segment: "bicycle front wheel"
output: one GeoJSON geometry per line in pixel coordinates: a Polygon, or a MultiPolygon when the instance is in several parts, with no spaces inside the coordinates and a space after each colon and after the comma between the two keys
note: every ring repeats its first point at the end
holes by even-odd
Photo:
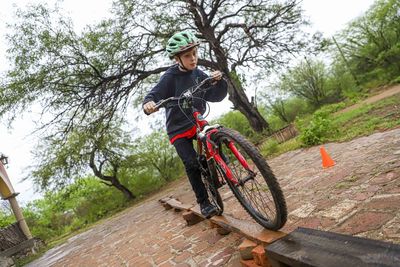
{"type": "Polygon", "coordinates": [[[253,144],[252,144],[236,131],[226,128],[220,128],[218,133],[216,133],[213,139],[219,145],[220,153],[231,173],[232,177],[227,177],[226,171],[223,166],[217,165],[219,169],[224,175],[229,186],[240,203],[254,220],[267,229],[276,230],[280,229],[285,223],[287,219],[287,212],[286,203],[281,189],[276,178],[267,163],[253,144]]]}

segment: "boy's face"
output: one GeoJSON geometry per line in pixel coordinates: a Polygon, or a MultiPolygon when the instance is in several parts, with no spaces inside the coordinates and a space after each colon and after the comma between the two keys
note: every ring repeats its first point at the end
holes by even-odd
{"type": "Polygon", "coordinates": [[[197,66],[198,59],[197,52],[197,47],[194,47],[187,51],[186,51],[179,55],[181,62],[179,60],[178,56],[175,56],[175,59],[177,63],[184,66],[187,70],[192,70],[196,68],[197,66]]]}

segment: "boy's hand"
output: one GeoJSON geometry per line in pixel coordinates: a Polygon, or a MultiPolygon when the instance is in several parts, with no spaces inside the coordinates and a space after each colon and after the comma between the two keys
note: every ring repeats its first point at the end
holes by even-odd
{"type": "Polygon", "coordinates": [[[222,72],[217,70],[218,71],[213,71],[211,74],[212,79],[213,77],[214,82],[211,84],[215,84],[217,81],[221,80],[222,76],[222,72]]]}
{"type": "Polygon", "coordinates": [[[143,106],[144,111],[148,114],[154,113],[155,112],[159,110],[155,108],[156,105],[154,101],[150,101],[146,103],[143,106]]]}

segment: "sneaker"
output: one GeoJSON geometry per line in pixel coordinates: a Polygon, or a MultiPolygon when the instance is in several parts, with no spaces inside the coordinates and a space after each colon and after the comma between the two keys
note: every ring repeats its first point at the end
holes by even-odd
{"type": "Polygon", "coordinates": [[[217,208],[208,201],[206,201],[201,203],[200,204],[200,210],[203,216],[204,216],[208,219],[217,214],[217,208]]]}

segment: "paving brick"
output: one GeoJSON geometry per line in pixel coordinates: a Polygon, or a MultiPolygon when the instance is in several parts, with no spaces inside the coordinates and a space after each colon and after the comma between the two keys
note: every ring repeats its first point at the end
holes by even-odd
{"type": "Polygon", "coordinates": [[[241,263],[243,267],[260,267],[260,265],[259,265],[253,260],[241,260],[241,263]]]}
{"type": "Polygon", "coordinates": [[[392,219],[394,216],[393,214],[380,212],[367,211],[363,211],[356,214],[348,219],[339,227],[335,228],[335,230],[341,233],[345,233],[354,234],[375,230],[382,227],[385,223],[392,219]]]}
{"type": "MultiPolygon", "coordinates": [[[[165,262],[159,265],[156,266],[160,267],[175,267],[176,265],[170,262],[165,262]]],[[[134,266],[136,266],[135,264],[134,266]]]]}
{"type": "Polygon", "coordinates": [[[317,229],[328,229],[332,227],[336,224],[335,220],[331,218],[321,217],[311,217],[307,218],[301,219],[296,222],[292,224],[292,230],[296,229],[298,227],[303,227],[317,229]]]}
{"type": "Polygon", "coordinates": [[[245,260],[249,260],[253,259],[253,255],[251,252],[257,245],[256,243],[248,239],[244,239],[242,243],[240,244],[238,248],[241,258],[241,259],[245,260]]]}
{"type": "Polygon", "coordinates": [[[186,211],[182,213],[182,215],[188,226],[193,225],[194,225],[204,220],[205,219],[197,215],[192,211],[186,211]]]}
{"type": "Polygon", "coordinates": [[[176,263],[182,263],[186,260],[190,258],[191,258],[192,254],[187,251],[185,251],[180,254],[174,257],[173,261],[176,263]]]}
{"type": "Polygon", "coordinates": [[[230,247],[226,247],[221,251],[219,252],[210,259],[211,263],[212,263],[211,266],[223,266],[231,257],[233,253],[234,255],[235,249],[230,247]]]}
{"type": "Polygon", "coordinates": [[[163,251],[159,251],[161,252],[156,255],[158,256],[153,257],[155,264],[157,264],[157,265],[167,261],[168,260],[173,259],[175,255],[168,250],[170,249],[167,249],[163,251]]]}
{"type": "Polygon", "coordinates": [[[350,198],[353,200],[359,201],[363,201],[368,199],[374,195],[376,193],[374,192],[359,192],[361,193],[356,193],[350,198]]]}
{"type": "Polygon", "coordinates": [[[190,241],[188,240],[182,240],[180,239],[171,244],[171,247],[175,250],[179,251],[183,251],[189,249],[192,245],[190,241]]]}
{"type": "Polygon", "coordinates": [[[370,184],[384,184],[388,183],[393,180],[398,178],[399,176],[399,174],[393,171],[391,171],[387,173],[383,173],[374,178],[370,180],[370,184]]]}
{"type": "Polygon", "coordinates": [[[210,244],[214,244],[220,240],[220,239],[224,237],[220,235],[215,232],[211,229],[213,231],[205,231],[198,236],[199,239],[205,241],[206,241],[210,244]]]}
{"type": "Polygon", "coordinates": [[[386,211],[390,210],[394,210],[395,211],[399,209],[400,201],[400,194],[395,194],[397,195],[377,195],[376,197],[372,198],[370,202],[366,203],[365,204],[365,209],[369,210],[380,209],[386,211]]]}
{"type": "Polygon", "coordinates": [[[264,246],[260,245],[259,245],[252,250],[253,258],[256,264],[257,264],[263,267],[271,267],[271,265],[269,263],[265,254],[265,251],[264,246]]]}
{"type": "Polygon", "coordinates": [[[210,247],[210,244],[206,241],[201,241],[199,242],[198,242],[193,246],[191,250],[193,251],[193,253],[197,254],[205,250],[210,247]]]}

